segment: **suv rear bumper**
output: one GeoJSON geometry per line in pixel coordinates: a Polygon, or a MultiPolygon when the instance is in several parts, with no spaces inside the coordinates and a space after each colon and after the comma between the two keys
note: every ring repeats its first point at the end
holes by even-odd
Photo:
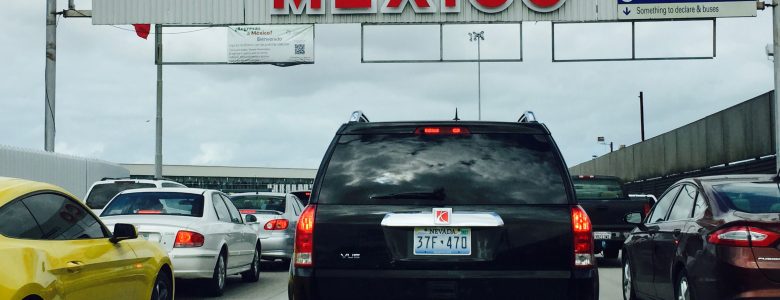
{"type": "Polygon", "coordinates": [[[432,271],[410,270],[316,270],[292,268],[288,292],[290,300],[351,299],[511,299],[540,299],[598,300],[598,269],[567,271],[432,271]]]}

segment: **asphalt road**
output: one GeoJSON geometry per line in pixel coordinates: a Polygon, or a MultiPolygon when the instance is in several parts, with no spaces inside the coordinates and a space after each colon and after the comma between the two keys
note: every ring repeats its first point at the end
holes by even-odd
{"type": "MultiPolygon", "coordinates": [[[[183,300],[206,299],[235,300],[241,299],[262,300],[287,300],[287,287],[288,271],[287,266],[279,262],[267,262],[263,261],[261,265],[262,269],[260,282],[251,284],[243,282],[239,276],[233,276],[228,279],[225,294],[219,298],[213,298],[203,297],[204,291],[196,282],[181,280],[177,281],[176,292],[177,292],[176,299],[183,300]]],[[[600,300],[622,300],[621,289],[621,270],[618,260],[607,260],[599,259],[600,273],[600,300]]]]}

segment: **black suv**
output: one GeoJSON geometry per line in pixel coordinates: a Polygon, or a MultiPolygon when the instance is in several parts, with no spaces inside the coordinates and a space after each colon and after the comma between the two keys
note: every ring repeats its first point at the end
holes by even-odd
{"type": "Polygon", "coordinates": [[[598,299],[598,271],[595,264],[591,223],[585,211],[577,205],[572,184],[562,156],[546,126],[536,122],[531,113],[525,113],[518,123],[494,122],[404,122],[370,123],[362,113],[356,111],[349,122],[339,129],[325,156],[315,180],[309,205],[303,212],[297,225],[295,248],[288,291],[290,300],[323,299],[598,299]]]}

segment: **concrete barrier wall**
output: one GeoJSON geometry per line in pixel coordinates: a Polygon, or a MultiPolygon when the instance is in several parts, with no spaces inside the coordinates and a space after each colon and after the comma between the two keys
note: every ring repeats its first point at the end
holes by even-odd
{"type": "Polygon", "coordinates": [[[0,145],[0,177],[12,177],[51,183],[62,187],[81,199],[85,196],[88,189],[94,182],[106,177],[129,177],[129,171],[119,165],[103,161],[47,152],[16,148],[0,145]]]}
{"type": "Polygon", "coordinates": [[[626,182],[655,178],[692,171],[744,160],[755,159],[775,153],[774,146],[775,141],[772,91],[682,127],[642,142],[570,168],[571,174],[589,174],[618,176],[626,182]]]}

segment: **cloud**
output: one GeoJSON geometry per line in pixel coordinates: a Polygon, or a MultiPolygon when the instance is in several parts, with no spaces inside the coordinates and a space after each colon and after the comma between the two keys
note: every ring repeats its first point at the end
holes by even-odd
{"type": "Polygon", "coordinates": [[[231,163],[234,157],[234,149],[238,146],[236,145],[213,143],[205,143],[200,145],[200,150],[190,162],[190,164],[197,165],[227,165],[231,163]]]}
{"type": "MultiPolygon", "coordinates": [[[[415,120],[450,120],[457,106],[463,120],[477,119],[476,63],[391,64],[363,64],[360,60],[360,25],[316,25],[316,64],[284,68],[269,66],[166,66],[164,70],[164,161],[169,164],[223,164],[255,166],[316,168],[338,128],[354,110],[364,110],[372,121],[415,120]]],[[[679,127],[772,89],[772,63],[767,60],[763,49],[771,40],[771,11],[764,11],[756,18],[718,19],[718,52],[715,60],[588,63],[551,63],[550,22],[524,23],[523,63],[482,63],[482,87],[483,119],[514,122],[524,110],[532,110],[550,127],[569,165],[609,151],[594,140],[601,135],[619,145],[639,142],[638,92],[645,91],[648,138],[679,127]]],[[[91,26],[89,20],[59,19],[57,82],[57,150],[118,162],[150,163],[154,161],[156,81],[152,40],[140,40],[134,33],[108,26],[91,26]]],[[[39,1],[12,1],[6,6],[7,17],[0,20],[0,65],[0,112],[0,144],[39,149],[43,147],[44,3],[39,1]]],[[[225,47],[223,36],[207,31],[166,37],[166,58],[172,60],[184,58],[210,59],[225,47]]],[[[699,41],[691,51],[679,38],[667,39],[669,28],[647,24],[641,51],[656,53],[672,48],[688,53],[702,46],[699,41]]],[[[589,33],[577,33],[565,50],[567,54],[598,55],[611,47],[626,47],[624,37],[615,33],[588,45],[589,33]]],[[[514,44],[503,39],[485,42],[485,54],[500,52],[493,48],[514,44]]],[[[419,38],[384,40],[394,48],[414,48],[409,43],[419,38]]],[[[473,55],[473,45],[453,42],[453,50],[464,56],[473,55]]],[[[487,38],[505,36],[485,29],[487,38]]],[[[166,28],[167,33],[188,29],[166,28]]]]}
{"type": "Polygon", "coordinates": [[[101,157],[104,153],[105,149],[105,145],[101,143],[83,143],[75,145],[62,142],[54,143],[57,150],[57,152],[70,155],[85,157],[101,157]]]}

